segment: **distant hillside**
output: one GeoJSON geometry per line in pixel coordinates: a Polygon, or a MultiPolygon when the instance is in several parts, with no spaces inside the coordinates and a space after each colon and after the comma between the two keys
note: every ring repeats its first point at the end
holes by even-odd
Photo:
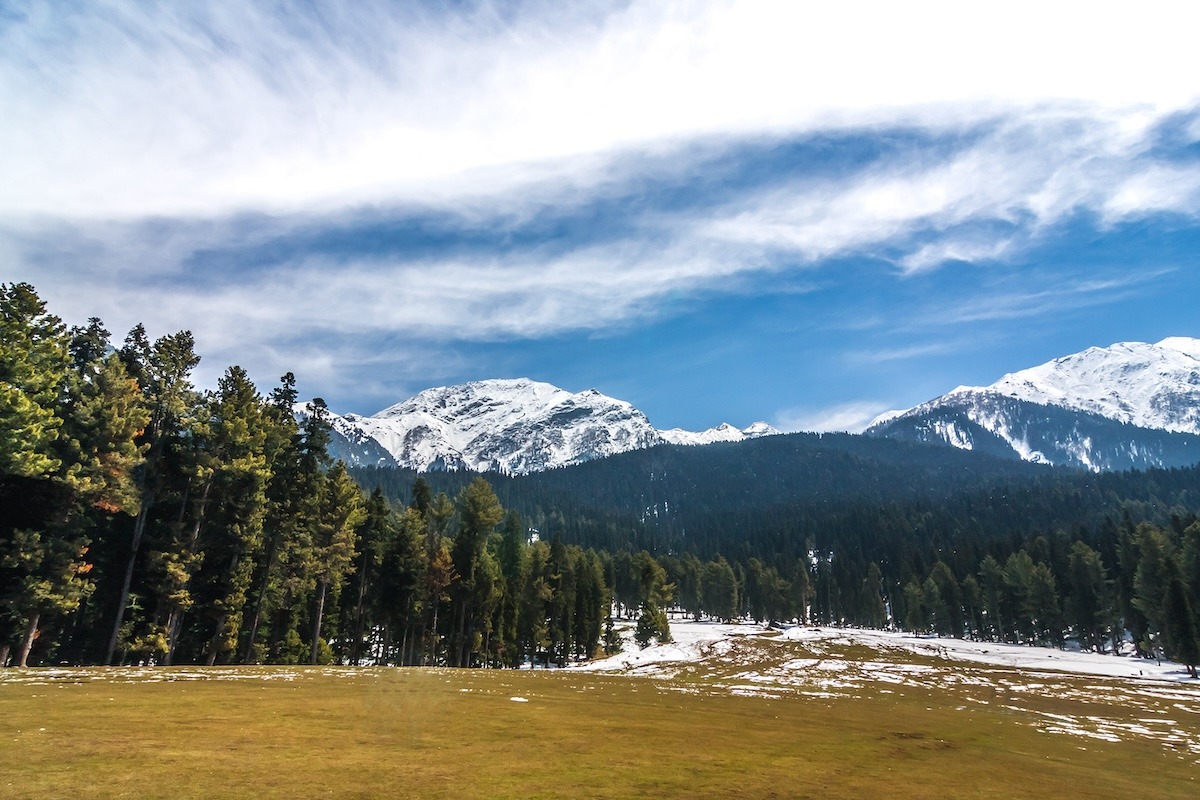
{"type": "MultiPolygon", "coordinates": [[[[901,542],[931,550],[986,547],[991,538],[1100,525],[1132,506],[1138,518],[1167,522],[1171,514],[1200,513],[1200,467],[1096,474],[1077,469],[1052,467],[941,446],[845,434],[792,434],[703,447],[661,446],[528,476],[486,475],[505,507],[518,511],[529,526],[545,537],[558,532],[566,541],[614,550],[627,549],[768,558],[775,554],[795,556],[811,544],[831,551],[849,548],[902,551],[901,542]]],[[[388,469],[356,469],[355,474],[365,487],[381,486],[394,500],[408,502],[413,481],[422,476],[436,490],[454,495],[475,475],[388,469]]]]}

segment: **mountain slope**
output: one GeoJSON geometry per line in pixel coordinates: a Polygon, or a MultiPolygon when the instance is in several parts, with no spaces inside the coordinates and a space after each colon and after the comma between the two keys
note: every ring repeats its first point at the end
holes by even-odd
{"type": "Polygon", "coordinates": [[[865,431],[869,435],[943,444],[1044,463],[1085,467],[1094,471],[1184,465],[1200,462],[1200,340],[1174,336],[1154,344],[1127,341],[1104,348],[1095,347],[1008,375],[988,387],[961,387],[905,412],[882,416],[865,431]]]}
{"type": "MultiPolygon", "coordinates": [[[[794,558],[813,547],[835,549],[849,559],[874,550],[894,568],[901,568],[903,542],[944,553],[958,552],[956,543],[1009,536],[1014,532],[1078,531],[1082,524],[1094,529],[1121,519],[1123,502],[1137,503],[1137,518],[1150,514],[1161,525],[1180,512],[1185,523],[1200,502],[1194,490],[1199,467],[1166,471],[1088,473],[1084,470],[1057,468],[953,448],[856,435],[799,433],[706,447],[658,446],[554,470],[518,476],[493,474],[487,476],[505,508],[517,511],[525,524],[547,538],[559,534],[564,541],[613,551],[694,552],[707,558],[714,554],[766,560],[783,552],[794,558]]],[[[390,498],[408,504],[417,473],[406,469],[357,469],[354,474],[364,487],[380,486],[390,498]]],[[[434,489],[455,496],[473,479],[468,473],[428,473],[423,476],[434,489]]],[[[918,571],[927,571],[934,557],[918,571]]]]}

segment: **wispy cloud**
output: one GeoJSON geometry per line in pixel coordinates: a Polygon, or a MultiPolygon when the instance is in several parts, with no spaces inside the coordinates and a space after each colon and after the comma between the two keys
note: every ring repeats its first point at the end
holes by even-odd
{"type": "Polygon", "coordinates": [[[841,432],[858,433],[865,429],[876,417],[891,409],[888,404],[875,401],[855,401],[817,408],[788,408],[777,412],[773,425],[783,431],[841,432]]]}
{"type": "Polygon", "coordinates": [[[866,364],[896,361],[908,361],[919,358],[944,355],[964,350],[964,343],[960,340],[926,342],[900,347],[888,347],[866,350],[852,350],[848,355],[851,359],[866,364]]]}
{"type": "Polygon", "coordinates": [[[776,135],[846,126],[955,124],[1064,97],[1083,108],[1131,109],[1150,117],[1192,105],[1196,100],[1187,24],[1161,26],[1148,9],[1136,15],[1037,7],[1038,26],[1010,6],[1003,15],[948,2],[912,10],[885,3],[857,6],[738,2],[631,3],[614,9],[588,4],[573,12],[545,3],[471,4],[449,12],[381,2],[271,8],[227,1],[190,7],[111,1],[58,14],[52,4],[38,5],[2,30],[0,101],[7,113],[0,139],[1,212],[95,217],[219,213],[255,209],[284,210],[511,190],[529,183],[530,171],[629,148],[658,147],[705,136],[776,135]],[[1058,64],[1060,36],[1073,41],[1071,70],[1058,64]]]}
{"type": "Polygon", "coordinates": [[[1115,302],[1156,278],[1170,274],[1173,268],[1156,268],[1136,271],[1113,277],[1078,279],[1058,282],[1047,288],[1013,289],[1002,290],[964,303],[958,308],[949,309],[935,321],[938,325],[957,325],[976,322],[1024,319],[1052,313],[1063,313],[1115,302]]]}

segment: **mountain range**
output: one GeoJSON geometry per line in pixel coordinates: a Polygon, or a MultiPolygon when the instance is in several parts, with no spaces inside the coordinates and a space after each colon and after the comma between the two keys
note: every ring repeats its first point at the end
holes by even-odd
{"type": "Polygon", "coordinates": [[[331,453],[354,466],[399,466],[422,471],[487,471],[521,475],[561,467],[662,444],[697,445],[737,441],[780,433],[762,421],[741,430],[726,423],[703,432],[655,429],[646,415],[627,402],[604,395],[592,388],[575,394],[547,383],[522,378],[485,380],[459,385],[427,389],[371,416],[331,414],[334,436],[331,453]]]}
{"type": "MultiPolygon", "coordinates": [[[[1007,375],[985,387],[962,386],[913,408],[881,415],[865,430],[865,436],[947,446],[1036,463],[1083,468],[1094,471],[1191,465],[1200,462],[1200,339],[1173,336],[1156,343],[1127,342],[1089,349],[1007,375]]],[[[661,445],[707,445],[742,441],[781,433],[763,421],[741,429],[726,423],[702,432],[655,429],[645,414],[628,403],[590,389],[576,394],[543,382],[522,378],[488,380],[428,389],[370,416],[331,414],[334,436],[331,452],[353,466],[399,466],[421,471],[472,471],[524,475],[661,445]]]]}

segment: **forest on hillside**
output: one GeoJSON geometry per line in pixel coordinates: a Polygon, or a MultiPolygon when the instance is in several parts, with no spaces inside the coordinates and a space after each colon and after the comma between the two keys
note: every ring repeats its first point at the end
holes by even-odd
{"type": "Polygon", "coordinates": [[[937,447],[841,435],[784,436],[701,448],[661,447],[531,476],[411,473],[403,470],[352,470],[328,457],[330,431],[320,399],[297,422],[295,379],[290,373],[264,395],[237,365],[227,368],[214,390],[198,391],[190,376],[200,359],[186,330],[151,340],[140,325],[117,344],[98,318],[68,328],[27,284],[0,285],[0,664],[312,663],[505,666],[593,657],[619,647],[613,614],[636,620],[638,643],[669,639],[668,609],[711,618],[886,627],[995,640],[1114,650],[1128,638],[1139,655],[1163,654],[1193,666],[1200,660],[1200,468],[1097,475],[1041,467],[937,447]]]}

